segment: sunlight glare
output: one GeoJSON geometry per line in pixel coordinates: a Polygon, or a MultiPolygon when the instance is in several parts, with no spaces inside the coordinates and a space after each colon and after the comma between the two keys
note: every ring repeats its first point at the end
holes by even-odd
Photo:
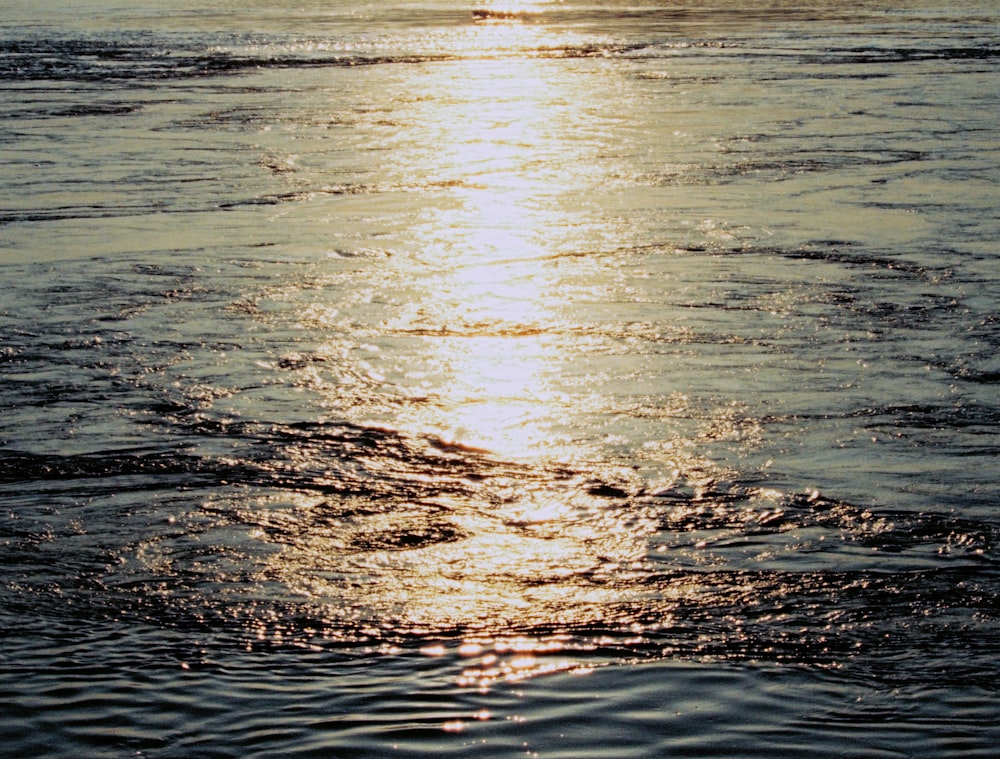
{"type": "MultiPolygon", "coordinates": [[[[552,388],[563,349],[559,335],[564,296],[553,262],[554,244],[574,227],[558,203],[559,197],[579,179],[562,170],[565,166],[585,166],[574,154],[580,147],[565,142],[554,121],[554,104],[565,103],[568,95],[548,78],[545,61],[470,59],[440,69],[423,84],[436,95],[415,102],[414,122],[435,124],[446,131],[435,136],[435,159],[446,177],[448,202],[412,232],[421,275],[429,270],[427,298],[395,327],[404,332],[424,334],[435,407],[404,410],[406,429],[439,435],[449,441],[517,458],[552,450],[552,420],[565,412],[566,399],[552,388]]],[[[516,37],[517,27],[504,31],[516,37]]]]}
{"type": "MultiPolygon", "coordinates": [[[[590,304],[607,304],[617,298],[604,255],[609,230],[602,214],[580,199],[610,184],[599,155],[609,147],[602,118],[612,83],[587,61],[569,77],[545,57],[503,56],[503,46],[548,49],[543,23],[468,23],[467,56],[406,69],[387,174],[401,201],[392,207],[405,221],[404,234],[391,233],[379,271],[384,281],[351,290],[355,270],[345,262],[338,297],[356,298],[372,317],[367,346],[336,334],[347,310],[327,305],[302,311],[303,318],[331,335],[314,365],[285,357],[328,396],[328,409],[351,420],[391,429],[391,454],[381,459],[376,445],[359,464],[364,474],[389,473],[375,506],[363,499],[340,515],[340,500],[304,505],[293,514],[302,519],[302,533],[271,559],[268,575],[330,608],[331,629],[359,614],[370,614],[395,634],[426,636],[451,629],[507,630],[533,621],[573,624],[622,597],[613,579],[644,559],[655,524],[633,509],[620,508],[627,491],[594,484],[611,473],[588,470],[594,443],[568,431],[587,427],[602,385],[614,380],[610,363],[592,360],[608,348],[590,331],[590,304]],[[431,497],[398,496],[399,485],[410,475],[410,445],[428,445],[442,489],[431,497]]],[[[459,651],[476,685],[576,668],[581,662],[538,641],[520,644],[475,642],[459,651]]],[[[439,657],[451,650],[429,640],[422,653],[439,657]]],[[[529,9],[533,3],[499,4],[495,7],[529,9]]]]}

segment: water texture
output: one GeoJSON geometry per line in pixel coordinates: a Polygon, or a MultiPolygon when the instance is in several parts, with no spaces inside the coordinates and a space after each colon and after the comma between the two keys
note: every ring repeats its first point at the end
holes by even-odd
{"type": "Polygon", "coordinates": [[[0,754],[7,756],[915,756],[993,756],[1000,739],[998,700],[1000,329],[999,13],[992,3],[774,2],[762,5],[633,2],[360,3],[81,3],[71,12],[46,0],[0,9],[0,754]]]}

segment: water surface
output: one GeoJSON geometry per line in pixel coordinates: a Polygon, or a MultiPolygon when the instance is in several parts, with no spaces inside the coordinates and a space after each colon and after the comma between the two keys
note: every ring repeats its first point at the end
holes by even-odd
{"type": "Polygon", "coordinates": [[[161,3],[152,8],[93,0],[72,14],[49,2],[11,3],[0,14],[0,273],[0,602],[4,753],[21,756],[523,755],[555,757],[696,755],[991,756],[998,742],[998,317],[998,15],[991,3],[772,3],[759,8],[645,2],[329,3],[161,3]]]}

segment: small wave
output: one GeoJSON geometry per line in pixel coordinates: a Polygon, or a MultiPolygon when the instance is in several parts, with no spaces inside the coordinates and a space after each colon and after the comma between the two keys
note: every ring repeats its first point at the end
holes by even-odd
{"type": "MultiPolygon", "coordinates": [[[[72,81],[91,82],[156,81],[234,75],[265,69],[368,66],[386,64],[409,64],[445,60],[454,57],[446,53],[388,54],[344,51],[319,54],[286,55],[265,53],[251,53],[221,49],[211,40],[126,38],[119,40],[103,38],[0,40],[0,81],[72,81]]],[[[80,114],[75,111],[57,115],[102,115],[85,108],[80,114]]]]}
{"type": "Polygon", "coordinates": [[[477,23],[508,23],[515,22],[522,23],[534,21],[540,18],[540,14],[536,12],[482,8],[472,10],[472,19],[477,23]]]}
{"type": "MultiPolygon", "coordinates": [[[[158,82],[244,75],[267,70],[298,70],[422,64],[485,58],[517,58],[527,56],[546,59],[582,58],[648,54],[654,56],[662,54],[646,45],[603,39],[553,45],[541,39],[517,47],[442,46],[440,40],[417,41],[413,50],[389,52],[376,46],[360,48],[346,41],[327,41],[318,45],[282,45],[277,39],[272,46],[206,38],[173,37],[153,38],[127,35],[121,38],[69,38],[0,40],[0,81],[17,82],[46,81],[120,84],[130,82],[158,82]]],[[[94,108],[83,106],[55,110],[51,116],[109,116],[129,113],[124,106],[106,106],[94,108]]],[[[475,19],[481,23],[530,22],[532,14],[485,12],[485,16],[475,19]]]]}
{"type": "Polygon", "coordinates": [[[135,477],[155,478],[159,487],[166,487],[169,481],[188,486],[216,483],[220,480],[241,478],[239,465],[176,452],[153,451],[149,452],[121,451],[106,451],[73,455],[38,454],[6,450],[0,452],[0,484],[21,484],[46,482],[61,483],[77,480],[112,480],[118,478],[132,478],[131,488],[141,487],[135,477]]]}
{"type": "Polygon", "coordinates": [[[938,46],[926,48],[889,47],[880,49],[873,49],[872,47],[835,49],[816,57],[812,62],[826,64],[844,64],[859,65],[905,63],[928,61],[951,61],[990,60],[1000,57],[1000,47],[995,44],[983,44],[968,46],[938,46]]]}

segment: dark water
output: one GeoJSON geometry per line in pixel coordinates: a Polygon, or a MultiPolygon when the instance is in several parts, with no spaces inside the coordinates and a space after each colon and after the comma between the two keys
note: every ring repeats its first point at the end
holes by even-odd
{"type": "Polygon", "coordinates": [[[994,756],[999,740],[998,394],[1000,17],[992,2],[711,4],[631,2],[447,3],[161,3],[152,9],[98,0],[75,6],[16,2],[0,11],[0,562],[0,754],[7,756],[994,756]]]}

